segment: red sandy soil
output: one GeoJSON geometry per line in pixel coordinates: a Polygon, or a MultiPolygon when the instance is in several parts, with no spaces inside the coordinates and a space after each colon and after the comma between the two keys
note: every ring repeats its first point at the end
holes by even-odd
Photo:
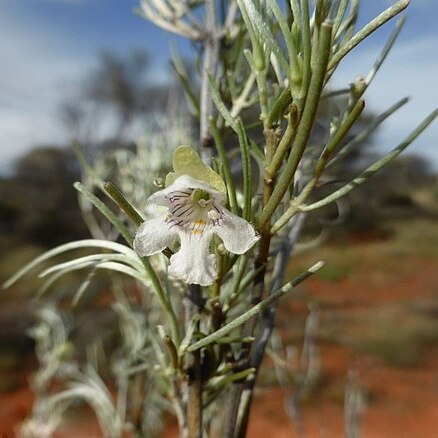
{"type": "Polygon", "coordinates": [[[10,392],[0,394],[0,438],[11,438],[15,436],[14,433],[15,427],[22,422],[31,410],[34,397],[32,391],[27,387],[23,387],[10,392]]]}
{"type": "MultiPolygon", "coordinates": [[[[323,381],[315,394],[302,404],[301,423],[304,437],[338,438],[344,436],[344,420],[343,397],[348,371],[354,364],[360,386],[366,396],[361,422],[361,436],[367,438],[434,438],[438,436],[438,351],[430,349],[419,364],[414,367],[395,367],[386,364],[381,360],[369,355],[355,353],[343,346],[322,342],[320,350],[323,381]]],[[[376,311],[388,305],[422,299],[431,301],[436,298],[438,290],[438,268],[432,260],[413,259],[408,261],[411,268],[396,275],[379,277],[379,273],[361,272],[352,279],[348,278],[334,284],[313,278],[304,285],[311,296],[327,304],[328,311],[347,310],[360,313],[376,311]]],[[[298,435],[284,408],[286,394],[282,388],[273,386],[258,389],[251,414],[248,434],[248,438],[292,438],[298,435]]],[[[30,389],[23,383],[22,387],[11,392],[0,394],[0,438],[14,438],[14,430],[30,410],[33,399],[30,389]]],[[[89,421],[65,427],[56,434],[56,438],[92,438],[101,436],[97,427],[89,421]]],[[[279,316],[279,325],[299,314],[296,304],[285,303],[279,316]]],[[[175,426],[169,425],[163,436],[170,438],[179,436],[175,426]]]]}

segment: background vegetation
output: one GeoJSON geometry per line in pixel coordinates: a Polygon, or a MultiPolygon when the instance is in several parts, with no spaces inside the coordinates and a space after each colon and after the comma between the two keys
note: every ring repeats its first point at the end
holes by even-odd
{"type": "MultiPolygon", "coordinates": [[[[315,256],[311,249],[316,243],[324,245],[318,249],[318,258],[330,259],[330,263],[319,279],[309,285],[311,299],[303,305],[311,307],[319,324],[313,335],[322,351],[327,346],[343,349],[358,358],[376,358],[391,367],[411,367],[420,369],[438,338],[438,327],[434,318],[437,310],[432,303],[437,291],[432,286],[421,283],[436,264],[438,182],[433,170],[420,157],[404,156],[392,164],[366,184],[361,186],[344,202],[341,217],[335,218],[335,212],[329,208],[314,214],[308,224],[298,251],[307,251],[290,269],[299,273],[315,256]]],[[[81,178],[81,170],[77,158],[67,145],[46,145],[37,147],[17,162],[11,175],[0,180],[0,280],[4,280],[34,255],[59,243],[89,236],[72,182],[81,178]]],[[[132,151],[136,146],[129,141],[131,127],[148,119],[153,129],[160,131],[160,116],[188,111],[175,87],[148,87],[147,55],[137,51],[125,60],[107,53],[102,56],[100,67],[86,78],[77,99],[62,106],[61,114],[66,125],[66,139],[73,133],[85,147],[86,158],[92,162],[107,154],[117,167],[116,157],[111,151],[132,151]],[[109,121],[114,125],[114,132],[103,142],[95,142],[96,130],[109,121]]],[[[0,317],[1,374],[0,387],[7,393],[23,384],[22,375],[15,373],[20,364],[28,362],[31,369],[33,345],[25,335],[32,322],[32,304],[28,303],[36,287],[31,279],[3,293],[0,317]]],[[[311,399],[318,392],[336,401],[340,390],[331,380],[334,374],[324,370],[325,364],[314,374],[311,388],[301,385],[299,370],[285,370],[273,359],[261,377],[265,384],[272,384],[275,371],[280,381],[291,374],[298,376],[293,383],[294,395],[288,398],[292,417],[297,409],[296,395],[305,387],[308,393],[299,395],[304,399],[311,399]]],[[[105,306],[105,297],[98,293],[109,279],[101,275],[84,302],[74,311],[85,323],[75,335],[84,352],[94,325],[88,323],[91,304],[93,317],[108,329],[107,343],[115,342],[120,335],[105,306]]],[[[355,174],[358,167],[371,160],[378,154],[371,138],[365,148],[362,143],[352,151],[347,167],[333,169],[333,174],[318,190],[323,191],[355,174]]],[[[299,346],[305,333],[297,322],[301,310],[298,305],[280,313],[281,342],[299,346]]],[[[366,402],[372,404],[373,388],[359,391],[366,402]]],[[[60,288],[69,288],[72,278],[66,278],[60,288]]],[[[352,387],[357,384],[352,373],[352,387]]],[[[326,359],[323,351],[320,358],[326,359]]]]}

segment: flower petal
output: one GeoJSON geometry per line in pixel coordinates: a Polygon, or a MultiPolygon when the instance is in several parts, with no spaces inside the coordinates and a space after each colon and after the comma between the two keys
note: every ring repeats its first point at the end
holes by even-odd
{"type": "Polygon", "coordinates": [[[202,181],[199,181],[187,175],[181,175],[170,186],[162,190],[156,192],[150,196],[148,201],[154,204],[170,207],[172,203],[169,199],[170,196],[176,192],[180,192],[181,194],[188,193],[188,197],[191,193],[191,189],[200,189],[209,192],[219,204],[223,204],[225,200],[225,195],[211,187],[210,185],[202,181]]]}
{"type": "Polygon", "coordinates": [[[259,236],[252,226],[245,220],[231,213],[227,209],[220,209],[221,217],[221,223],[215,226],[213,230],[222,240],[225,247],[229,252],[236,254],[243,254],[249,250],[259,238],[259,236]]]}
{"type": "Polygon", "coordinates": [[[175,229],[169,224],[165,222],[166,215],[143,222],[136,234],[133,245],[135,251],[141,256],[147,256],[161,252],[163,250],[175,240],[177,233],[175,229]]]}
{"type": "Polygon", "coordinates": [[[209,249],[212,233],[205,233],[197,234],[196,232],[180,228],[178,232],[181,242],[180,250],[170,258],[169,274],[189,284],[198,284],[202,286],[207,286],[213,283],[217,275],[215,263],[216,264],[215,256],[209,253],[209,249]]]}

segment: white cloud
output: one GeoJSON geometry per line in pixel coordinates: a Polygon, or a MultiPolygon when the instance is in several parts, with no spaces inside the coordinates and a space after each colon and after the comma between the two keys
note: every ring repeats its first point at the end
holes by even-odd
{"type": "MultiPolygon", "coordinates": [[[[14,160],[35,145],[56,142],[65,143],[69,140],[57,112],[60,104],[76,94],[81,80],[96,64],[97,42],[91,41],[89,45],[77,44],[68,30],[64,33],[26,15],[9,13],[0,15],[0,27],[2,35],[0,42],[0,91],[0,173],[6,170],[14,160]]],[[[159,67],[153,70],[152,79],[165,77],[164,67],[159,67]]],[[[45,0],[50,1],[98,1],[96,0],[45,0]]]]}
{"type": "Polygon", "coordinates": [[[62,48],[58,38],[54,38],[48,29],[27,26],[26,23],[14,21],[13,17],[3,15],[0,19],[0,27],[2,31],[2,37],[0,41],[0,57],[2,64],[0,71],[0,88],[2,92],[0,98],[0,148],[2,159],[1,167],[5,168],[14,159],[35,144],[58,140],[62,139],[59,127],[59,120],[56,114],[57,105],[70,93],[77,81],[89,67],[91,60],[88,62],[86,57],[75,55],[62,48]]]}
{"type": "MultiPolygon", "coordinates": [[[[3,169],[14,159],[35,144],[56,141],[65,141],[56,112],[59,103],[69,96],[85,73],[90,70],[94,60],[92,50],[88,54],[71,52],[71,40],[53,32],[49,26],[21,20],[3,13],[0,18],[2,33],[0,41],[0,90],[0,152],[2,159],[0,165],[3,169]]],[[[412,101],[389,119],[379,134],[379,140],[389,148],[404,138],[409,131],[436,106],[437,96],[438,59],[435,55],[437,42],[436,38],[417,37],[413,40],[396,45],[375,79],[366,95],[368,108],[375,111],[382,111],[405,95],[412,96],[412,101]]],[[[343,87],[360,75],[365,76],[378,54],[378,50],[374,45],[363,50],[359,46],[346,58],[335,78],[335,83],[343,87]]],[[[438,137],[438,127],[436,122],[411,148],[413,152],[424,153],[438,165],[438,148],[436,144],[438,137]]],[[[93,0],[45,0],[80,2],[93,0]]]]}

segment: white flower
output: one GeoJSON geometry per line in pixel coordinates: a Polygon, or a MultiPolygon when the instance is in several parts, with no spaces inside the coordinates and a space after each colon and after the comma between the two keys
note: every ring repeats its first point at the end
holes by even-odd
{"type": "Polygon", "coordinates": [[[210,243],[214,234],[220,237],[226,249],[230,252],[236,254],[242,254],[249,250],[259,238],[253,227],[245,220],[231,213],[223,207],[226,195],[214,189],[207,183],[194,179],[187,175],[182,175],[177,178],[172,185],[163,190],[154,193],[148,200],[153,204],[168,207],[168,212],[163,216],[146,221],[141,225],[135,237],[134,248],[139,255],[144,256],[152,255],[160,252],[168,246],[178,237],[180,241],[180,250],[170,257],[169,274],[190,284],[209,285],[213,283],[217,274],[215,256],[210,253],[210,243]]]}

